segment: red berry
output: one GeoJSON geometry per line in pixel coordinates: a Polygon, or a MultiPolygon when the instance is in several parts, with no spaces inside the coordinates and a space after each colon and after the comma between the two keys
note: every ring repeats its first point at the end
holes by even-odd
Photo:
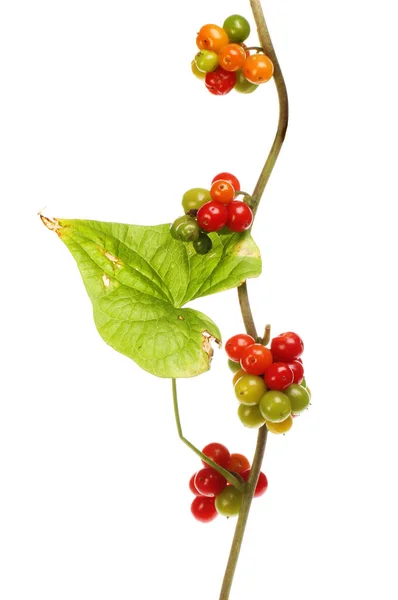
{"type": "Polygon", "coordinates": [[[239,181],[233,174],[226,172],[222,172],[217,175],[213,178],[212,183],[219,180],[224,180],[230,182],[233,187],[235,191],[235,192],[240,191],[240,185],[239,181]]]}
{"type": "Polygon", "coordinates": [[[303,341],[301,339],[295,332],[286,332],[272,339],[271,344],[271,351],[275,360],[290,362],[298,358],[303,353],[304,347],[303,341]]]}
{"type": "Polygon", "coordinates": [[[304,369],[302,363],[300,359],[287,363],[290,368],[293,372],[294,378],[294,383],[299,384],[302,382],[304,375],[304,369]]]}
{"type": "Polygon", "coordinates": [[[247,334],[238,334],[228,339],[225,345],[225,350],[229,358],[233,361],[237,362],[241,360],[243,350],[247,347],[253,345],[255,342],[254,338],[247,334]]]}
{"type": "Polygon", "coordinates": [[[243,370],[250,374],[257,375],[265,374],[264,373],[272,363],[273,359],[271,351],[261,344],[257,343],[243,349],[241,355],[240,363],[243,370]]]}
{"type": "Polygon", "coordinates": [[[218,513],[215,507],[215,498],[201,496],[197,496],[193,501],[191,505],[191,510],[192,514],[198,521],[203,522],[209,522],[215,519],[218,513]]]}
{"type": "Polygon", "coordinates": [[[207,467],[200,470],[196,475],[194,480],[194,484],[199,493],[205,496],[216,496],[226,487],[227,481],[222,475],[210,467],[207,467]]]}
{"type": "Polygon", "coordinates": [[[236,232],[242,232],[249,228],[252,223],[253,219],[253,214],[251,208],[245,203],[241,201],[232,201],[227,207],[227,218],[226,225],[231,231],[236,232]]]}
{"type": "Polygon", "coordinates": [[[225,95],[231,91],[234,87],[236,82],[236,73],[224,70],[222,67],[218,67],[214,71],[207,73],[205,79],[205,84],[207,88],[212,94],[217,95],[225,95]]]}
{"type": "MultiPolygon", "coordinates": [[[[228,468],[230,460],[230,453],[228,449],[223,444],[219,443],[210,443],[203,448],[202,452],[207,456],[212,459],[215,463],[224,468],[228,468]]],[[[203,465],[206,467],[210,466],[202,460],[203,465]]]]}
{"type": "MultiPolygon", "coordinates": [[[[258,497],[264,494],[268,487],[268,482],[267,478],[263,472],[260,472],[259,476],[253,497],[258,497]]],[[[248,480],[250,475],[251,469],[248,469],[240,474],[245,481],[247,481],[248,480]]]]}
{"type": "Polygon", "coordinates": [[[197,489],[195,486],[194,482],[195,476],[196,478],[196,473],[194,473],[190,479],[189,483],[189,487],[191,491],[195,496],[199,496],[202,495],[197,489]]]}
{"type": "Polygon", "coordinates": [[[267,386],[270,390],[284,390],[292,384],[294,379],[294,375],[288,364],[280,362],[274,362],[266,371],[264,377],[265,382],[267,386]]]}
{"type": "Polygon", "coordinates": [[[198,210],[197,219],[198,224],[201,229],[206,232],[213,232],[223,228],[225,226],[227,219],[227,207],[223,204],[217,201],[211,201],[206,203],[198,210]]]}

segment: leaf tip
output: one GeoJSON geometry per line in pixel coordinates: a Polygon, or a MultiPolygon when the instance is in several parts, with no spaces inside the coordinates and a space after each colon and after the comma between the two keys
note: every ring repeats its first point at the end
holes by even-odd
{"type": "Polygon", "coordinates": [[[54,231],[59,235],[58,231],[62,228],[58,220],[54,218],[52,219],[45,216],[40,212],[38,214],[42,222],[48,230],[54,231]]]}

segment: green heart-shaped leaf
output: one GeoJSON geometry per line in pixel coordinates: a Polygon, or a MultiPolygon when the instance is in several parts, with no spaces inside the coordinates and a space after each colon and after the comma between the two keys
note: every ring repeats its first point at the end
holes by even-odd
{"type": "Polygon", "coordinates": [[[207,255],[198,255],[191,245],[174,240],[169,233],[169,225],[141,226],[92,221],[58,219],[53,221],[42,216],[42,220],[48,228],[54,230],[69,249],[76,260],[93,306],[96,326],[103,339],[116,350],[128,356],[144,369],[160,377],[192,377],[209,369],[212,354],[211,341],[220,341],[220,333],[216,325],[202,313],[182,306],[193,299],[238,286],[248,278],[258,276],[261,271],[261,261],[258,249],[249,233],[220,235],[212,234],[213,248],[207,255]]]}

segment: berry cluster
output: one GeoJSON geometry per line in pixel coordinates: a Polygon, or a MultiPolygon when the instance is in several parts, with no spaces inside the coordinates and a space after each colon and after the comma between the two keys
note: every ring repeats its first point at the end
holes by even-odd
{"type": "Polygon", "coordinates": [[[253,220],[253,214],[251,208],[246,202],[234,199],[241,194],[250,199],[248,195],[240,191],[240,183],[234,175],[225,172],[217,175],[213,178],[210,189],[198,188],[189,189],[183,196],[182,203],[185,215],[176,219],[171,225],[170,232],[175,239],[185,242],[193,242],[193,246],[198,254],[206,254],[212,249],[212,242],[208,234],[225,228],[230,231],[237,232],[242,232],[249,228],[253,220]]]}
{"type": "MultiPolygon", "coordinates": [[[[192,476],[189,483],[190,490],[196,496],[191,505],[191,512],[196,519],[202,522],[209,522],[215,519],[218,514],[228,517],[238,515],[242,499],[242,492],[230,485],[222,475],[202,461],[204,467],[192,476]]],[[[243,481],[247,481],[250,474],[250,463],[244,455],[235,453],[230,454],[229,450],[222,444],[214,442],[207,445],[202,452],[220,466],[235,474],[243,481]]],[[[268,482],[264,473],[260,472],[253,497],[258,497],[264,494],[268,486],[268,482]]]]}
{"type": "Polygon", "coordinates": [[[233,89],[241,93],[250,93],[256,90],[259,84],[267,82],[272,78],[274,70],[273,63],[263,52],[261,48],[256,48],[257,54],[250,54],[251,49],[246,47],[243,42],[247,39],[250,33],[250,25],[244,17],[239,15],[231,15],[224,21],[223,28],[213,24],[206,24],[200,29],[196,41],[199,50],[191,64],[193,73],[200,79],[204,79],[206,87],[213,95],[225,95],[233,89]]]}
{"type": "Polygon", "coordinates": [[[293,418],[305,410],[310,402],[311,395],[304,378],[304,368],[300,357],[303,353],[304,347],[302,340],[296,333],[288,332],[279,335],[271,340],[270,349],[255,341],[252,337],[246,334],[239,334],[232,337],[226,342],[225,350],[229,358],[230,369],[235,373],[233,380],[235,394],[240,403],[238,410],[238,415],[242,423],[247,427],[258,428],[265,423],[269,431],[273,433],[286,433],[292,427],[293,418]]]}

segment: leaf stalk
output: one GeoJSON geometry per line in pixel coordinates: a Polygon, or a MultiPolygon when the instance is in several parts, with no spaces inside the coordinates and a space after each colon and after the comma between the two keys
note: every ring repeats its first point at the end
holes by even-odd
{"type": "Polygon", "coordinates": [[[179,411],[176,379],[172,379],[172,388],[174,412],[178,434],[181,440],[196,454],[207,464],[221,474],[232,485],[241,492],[245,492],[248,486],[248,484],[242,482],[229,471],[216,463],[197,448],[183,435],[179,411]]]}

